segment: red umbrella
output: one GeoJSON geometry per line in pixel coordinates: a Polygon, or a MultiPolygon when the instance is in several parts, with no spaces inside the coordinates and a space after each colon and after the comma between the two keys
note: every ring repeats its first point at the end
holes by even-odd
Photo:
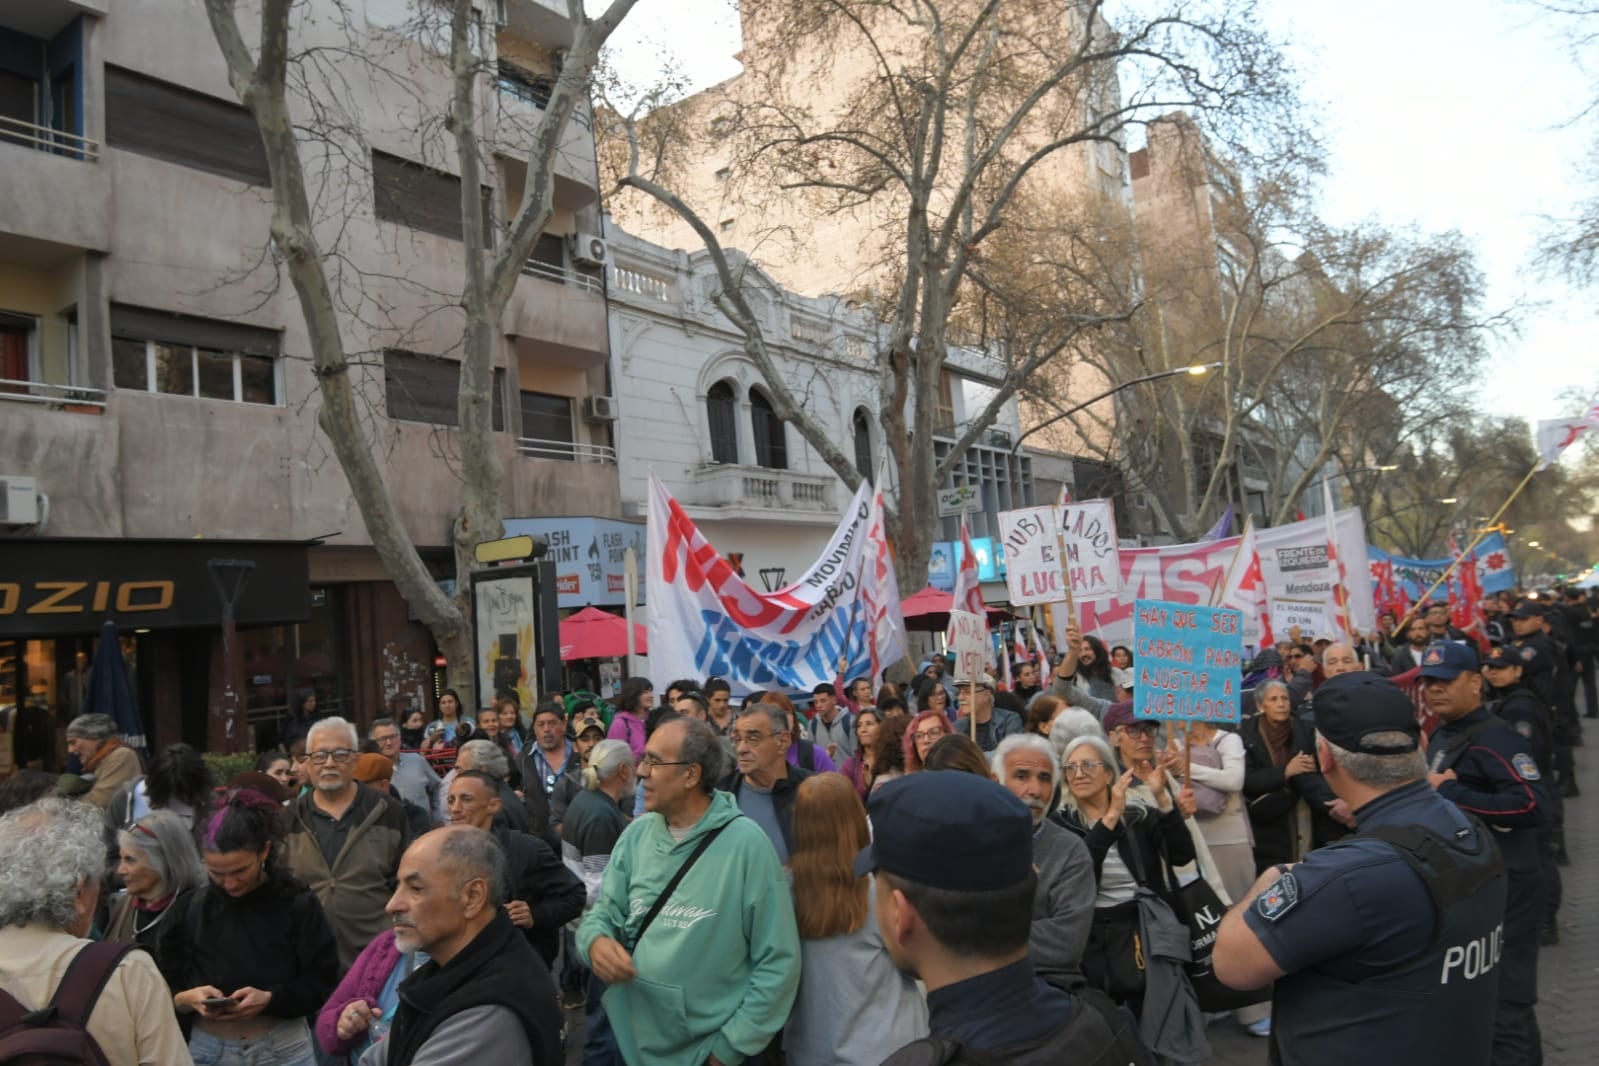
{"type": "MultiPolygon", "coordinates": [[[[593,607],[586,607],[560,622],[560,657],[563,662],[585,659],[621,657],[627,654],[626,620],[622,617],[593,607]]],[[[647,632],[645,625],[635,623],[635,654],[648,655],[647,632]]]]}
{"type": "MultiPolygon", "coordinates": [[[[901,610],[908,630],[942,632],[948,629],[950,612],[953,604],[953,594],[929,586],[901,601],[901,610]]],[[[987,622],[991,627],[1016,617],[1001,609],[990,607],[987,611],[987,622]]]]}

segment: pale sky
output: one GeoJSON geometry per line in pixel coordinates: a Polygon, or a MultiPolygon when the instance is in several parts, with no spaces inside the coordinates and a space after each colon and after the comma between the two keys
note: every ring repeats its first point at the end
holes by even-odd
{"type": "MultiPolygon", "coordinates": [[[[1324,219],[1338,225],[1372,217],[1388,225],[1432,231],[1459,230],[1473,243],[1488,281],[1489,309],[1523,304],[1520,333],[1495,341],[1479,408],[1536,419],[1581,414],[1581,406],[1558,402],[1556,394],[1573,385],[1589,396],[1599,393],[1599,291],[1580,293],[1536,276],[1529,264],[1541,217],[1567,212],[1581,192],[1571,177],[1584,155],[1583,133],[1560,128],[1592,91],[1565,51],[1557,30],[1526,0],[1346,0],[1338,4],[1261,0],[1262,12],[1303,74],[1303,91],[1323,117],[1331,165],[1320,202],[1324,219]]],[[[711,85],[737,73],[738,25],[733,0],[641,0],[614,40],[621,69],[644,81],[671,55],[696,88],[711,85]]]]}

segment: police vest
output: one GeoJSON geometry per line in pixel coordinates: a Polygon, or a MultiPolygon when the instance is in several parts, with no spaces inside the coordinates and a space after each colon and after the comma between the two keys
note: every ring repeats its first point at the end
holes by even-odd
{"type": "Polygon", "coordinates": [[[1423,1062],[1467,1066],[1489,1066],[1507,883],[1502,861],[1486,827],[1472,820],[1475,842],[1453,841],[1418,827],[1380,827],[1361,834],[1386,841],[1425,883],[1434,907],[1434,934],[1428,947],[1410,960],[1354,982],[1312,968],[1278,980],[1273,1003],[1274,1061],[1301,1066],[1366,1062],[1423,1062]]]}
{"type": "Polygon", "coordinates": [[[913,1042],[886,1059],[882,1066],[1060,1066],[1136,1066],[1146,1061],[1146,1055],[1134,1029],[1132,1019],[1101,992],[1085,989],[1072,993],[1073,1008],[1067,1022],[1042,1039],[979,1051],[954,1040],[932,1036],[913,1042]]]}

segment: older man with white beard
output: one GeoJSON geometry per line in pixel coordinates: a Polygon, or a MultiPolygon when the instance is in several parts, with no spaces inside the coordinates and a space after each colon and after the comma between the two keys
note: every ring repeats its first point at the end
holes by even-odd
{"type": "Polygon", "coordinates": [[[1080,837],[1046,818],[1061,775],[1057,754],[1048,739],[1030,734],[1009,737],[1001,741],[991,757],[992,777],[1026,804],[1034,824],[1033,855],[1038,877],[1028,949],[1039,978],[1069,992],[1085,984],[1080,965],[1089,936],[1097,888],[1092,858],[1080,837]]]}

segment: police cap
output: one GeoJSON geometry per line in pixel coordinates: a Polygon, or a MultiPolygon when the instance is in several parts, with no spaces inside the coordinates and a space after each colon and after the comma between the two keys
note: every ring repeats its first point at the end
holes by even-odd
{"type": "Polygon", "coordinates": [[[1332,744],[1347,751],[1377,755],[1406,753],[1417,749],[1421,732],[1411,698],[1389,681],[1365,670],[1330,677],[1317,691],[1312,705],[1316,730],[1332,744]],[[1367,739],[1375,733],[1406,733],[1410,742],[1401,746],[1371,744],[1367,739]]]}
{"type": "Polygon", "coordinates": [[[1452,641],[1435,641],[1422,652],[1421,677],[1431,679],[1452,680],[1463,672],[1478,672],[1479,661],[1476,651],[1468,645],[1452,641]]]}
{"type": "Polygon", "coordinates": [[[857,855],[853,869],[857,877],[879,870],[918,884],[954,891],[976,892],[1002,889],[1020,884],[1032,872],[1034,827],[1030,811],[1016,796],[993,780],[957,771],[927,771],[892,780],[876,790],[868,804],[874,840],[857,855]]]}
{"type": "Polygon", "coordinates": [[[1483,660],[1483,666],[1501,668],[1514,666],[1519,667],[1524,667],[1524,661],[1504,645],[1494,648],[1483,660]]]}

